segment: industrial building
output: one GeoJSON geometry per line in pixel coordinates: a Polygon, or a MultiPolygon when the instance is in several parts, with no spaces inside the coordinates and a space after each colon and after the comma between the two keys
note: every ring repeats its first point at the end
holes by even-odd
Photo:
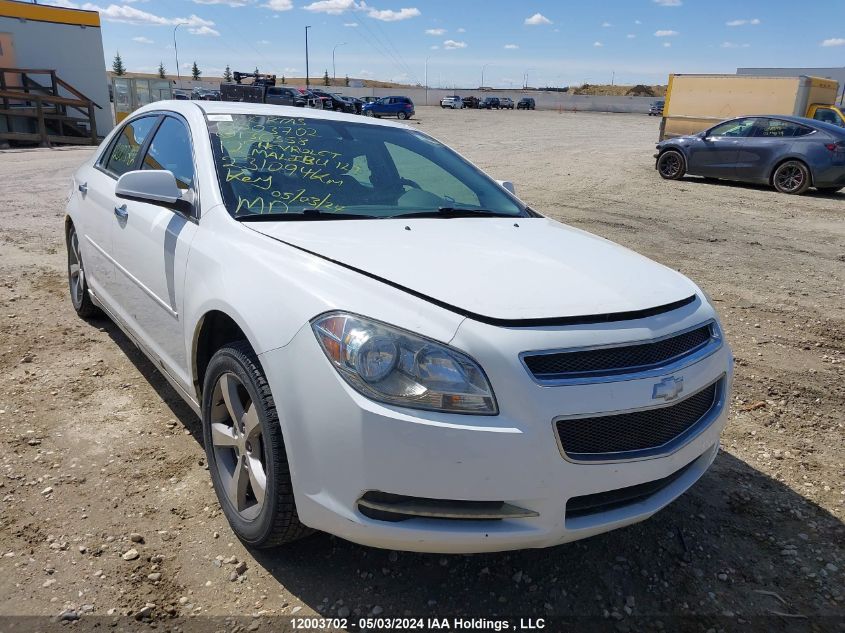
{"type": "Polygon", "coordinates": [[[753,75],[772,76],[793,77],[803,75],[821,77],[835,80],[839,82],[840,91],[839,100],[841,101],[845,95],[845,67],[805,67],[801,68],[737,68],[737,75],[753,75]]]}
{"type": "Polygon", "coordinates": [[[18,142],[50,145],[55,143],[82,142],[93,143],[112,129],[114,122],[109,96],[99,15],[96,11],[62,8],[12,0],[0,0],[0,124],[0,143],[18,142]]]}

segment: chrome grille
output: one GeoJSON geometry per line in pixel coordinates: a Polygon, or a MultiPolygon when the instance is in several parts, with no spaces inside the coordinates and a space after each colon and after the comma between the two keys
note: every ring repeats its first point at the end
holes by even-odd
{"type": "Polygon", "coordinates": [[[627,345],[545,353],[529,353],[523,354],[524,363],[535,378],[542,381],[568,380],[598,378],[646,371],[676,363],[707,347],[714,339],[714,325],[709,323],[702,326],[657,340],[627,345]]]}
{"type": "Polygon", "coordinates": [[[721,408],[724,377],[718,381],[678,402],[667,406],[623,413],[557,420],[555,425],[561,450],[572,461],[600,461],[634,459],[662,454],[683,443],[712,422],[721,408]]]}

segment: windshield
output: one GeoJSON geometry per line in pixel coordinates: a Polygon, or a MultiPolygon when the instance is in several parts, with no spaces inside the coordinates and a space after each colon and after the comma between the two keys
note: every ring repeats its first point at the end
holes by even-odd
{"type": "Polygon", "coordinates": [[[296,214],[301,217],[319,211],[321,216],[332,214],[384,218],[443,210],[476,211],[512,216],[528,215],[524,207],[501,187],[446,146],[417,131],[384,126],[304,117],[214,114],[207,116],[217,172],[225,204],[230,214],[237,217],[253,214],[296,214]]]}

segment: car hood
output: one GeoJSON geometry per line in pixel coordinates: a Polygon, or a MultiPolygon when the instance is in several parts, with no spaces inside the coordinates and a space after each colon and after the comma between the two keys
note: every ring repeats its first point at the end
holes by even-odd
{"type": "Polygon", "coordinates": [[[683,275],[602,238],[545,218],[443,218],[407,219],[396,218],[379,220],[271,222],[246,222],[247,227],[288,244],[326,258],[470,316],[500,321],[557,319],[647,310],[680,301],[695,295],[698,288],[683,275]]]}

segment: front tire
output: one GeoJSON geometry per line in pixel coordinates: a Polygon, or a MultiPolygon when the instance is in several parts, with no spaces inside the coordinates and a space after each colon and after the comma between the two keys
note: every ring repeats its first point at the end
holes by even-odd
{"type": "Polygon", "coordinates": [[[236,535],[247,545],[259,548],[273,547],[305,537],[312,532],[299,521],[294,499],[290,470],[275,403],[265,376],[256,355],[247,342],[240,341],[227,345],[216,352],[209,363],[204,380],[202,419],[205,446],[209,470],[220,505],[236,535]]]}
{"type": "Polygon", "coordinates": [[[804,193],[811,185],[810,173],[805,164],[799,161],[790,160],[779,165],[773,174],[772,179],[772,184],[776,190],[782,193],[793,195],[799,195],[804,193]]]}
{"type": "Polygon", "coordinates": [[[365,115],[368,117],[373,117],[375,116],[372,110],[369,110],[365,112],[365,115]]]}
{"type": "Polygon", "coordinates": [[[657,164],[657,168],[661,177],[668,180],[677,180],[681,178],[685,175],[685,161],[683,156],[678,150],[667,150],[658,157],[657,164]]]}
{"type": "Polygon", "coordinates": [[[90,296],[82,258],[78,235],[72,223],[67,231],[68,278],[69,290],[72,304],[78,316],[84,319],[89,319],[101,316],[101,311],[94,303],[90,296]]]}

